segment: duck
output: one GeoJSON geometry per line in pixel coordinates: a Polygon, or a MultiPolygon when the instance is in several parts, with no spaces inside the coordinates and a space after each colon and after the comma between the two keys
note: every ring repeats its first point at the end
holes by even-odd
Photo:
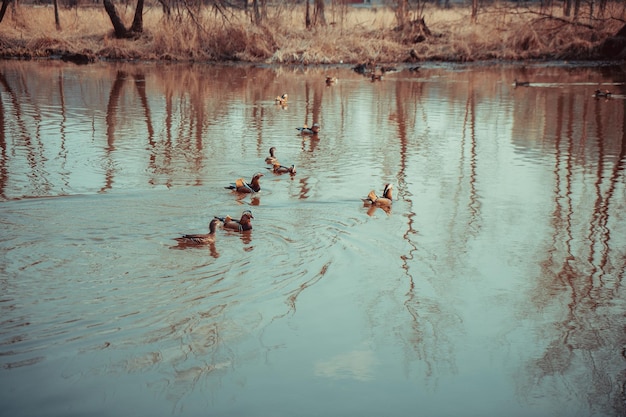
{"type": "Polygon", "coordinates": [[[215,216],[214,218],[223,223],[223,228],[228,230],[241,231],[239,232],[245,231],[252,230],[251,219],[255,219],[250,210],[246,210],[242,212],[240,220],[235,220],[230,216],[221,217],[215,216]]]}
{"type": "Polygon", "coordinates": [[[205,234],[185,234],[180,237],[174,238],[178,243],[180,245],[201,245],[208,244],[214,242],[216,234],[215,233],[217,226],[223,221],[219,218],[215,218],[210,221],[209,226],[209,233],[205,234]]]}
{"type": "Polygon", "coordinates": [[[607,90],[603,90],[597,89],[594,93],[594,97],[597,98],[607,98],[611,97],[612,93],[611,91],[607,90]]]}
{"type": "Polygon", "coordinates": [[[285,93],[280,96],[276,96],[275,100],[276,104],[285,105],[287,104],[288,99],[288,95],[289,94],[285,93]]]}
{"type": "Polygon", "coordinates": [[[374,190],[370,191],[367,198],[363,199],[363,201],[366,205],[369,204],[380,207],[391,207],[393,200],[392,195],[393,185],[388,183],[384,187],[383,195],[380,197],[377,196],[374,190]]]}
{"type": "Polygon", "coordinates": [[[267,168],[268,170],[272,170],[273,173],[277,174],[281,174],[288,173],[292,175],[296,174],[296,172],[295,165],[291,165],[291,167],[284,166],[279,163],[280,162],[275,162],[272,167],[273,168],[267,168]]]}
{"type": "Polygon", "coordinates": [[[337,78],[333,76],[326,76],[326,80],[325,81],[327,85],[331,85],[337,82],[337,78]]]}
{"type": "Polygon", "coordinates": [[[370,79],[371,77],[372,81],[380,81],[384,78],[383,77],[387,71],[385,68],[386,67],[381,67],[380,72],[380,74],[376,74],[376,67],[374,67],[371,72],[370,75],[370,79]]]}
{"type": "Polygon", "coordinates": [[[360,74],[366,75],[367,72],[370,71],[376,67],[376,64],[371,62],[366,62],[368,63],[363,63],[359,64],[352,68],[354,71],[360,74]]]}
{"type": "Polygon", "coordinates": [[[228,187],[223,187],[240,193],[255,193],[261,191],[260,182],[260,178],[265,175],[261,173],[256,173],[252,178],[250,184],[249,184],[242,178],[237,179],[235,183],[231,183],[228,187]]]}
{"type": "Polygon", "coordinates": [[[530,82],[528,81],[519,81],[516,79],[514,79],[514,86],[517,87],[526,87],[530,86],[530,82]]]}
{"type": "Polygon", "coordinates": [[[271,147],[269,150],[269,156],[265,158],[265,162],[268,164],[273,164],[277,162],[278,162],[276,157],[275,156],[276,149],[275,147],[271,147]]]}
{"type": "Polygon", "coordinates": [[[300,131],[303,134],[315,135],[315,134],[319,133],[320,129],[320,125],[317,123],[313,123],[313,125],[309,128],[306,123],[303,127],[297,127],[296,129],[300,131]]]}

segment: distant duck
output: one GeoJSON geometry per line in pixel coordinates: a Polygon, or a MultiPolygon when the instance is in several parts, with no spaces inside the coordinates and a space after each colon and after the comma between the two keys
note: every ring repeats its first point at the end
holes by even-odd
{"type": "Polygon", "coordinates": [[[269,150],[269,156],[265,158],[265,162],[268,164],[273,164],[277,162],[278,162],[276,157],[275,156],[276,149],[275,147],[271,147],[269,150]]]}
{"type": "Polygon", "coordinates": [[[278,96],[275,99],[276,104],[285,105],[287,104],[288,98],[288,94],[286,93],[282,94],[284,95],[278,96]]]}
{"type": "Polygon", "coordinates": [[[305,123],[303,127],[297,127],[296,129],[300,131],[303,134],[315,135],[316,134],[320,131],[320,125],[317,123],[313,123],[313,125],[309,128],[305,123]]]}
{"type": "Polygon", "coordinates": [[[603,90],[597,89],[594,93],[594,97],[597,98],[610,98],[612,94],[612,92],[608,90],[603,90]]]}
{"type": "Polygon", "coordinates": [[[337,82],[337,78],[333,76],[326,76],[326,81],[325,81],[327,85],[331,85],[337,82]]]}
{"type": "Polygon", "coordinates": [[[519,81],[516,79],[514,79],[514,86],[517,87],[526,87],[530,86],[530,82],[528,81],[519,81]]]}
{"type": "Polygon", "coordinates": [[[186,234],[174,239],[178,242],[179,245],[202,245],[214,242],[215,238],[215,232],[217,227],[222,221],[221,219],[215,218],[210,221],[209,226],[209,234],[186,234]]]}
{"type": "Polygon", "coordinates": [[[279,163],[280,162],[275,162],[272,168],[267,168],[268,170],[272,170],[273,173],[278,174],[283,174],[288,173],[292,175],[296,174],[296,172],[295,165],[291,165],[291,167],[284,166],[279,163]]]}
{"type": "Polygon", "coordinates": [[[254,218],[250,210],[244,210],[240,219],[241,220],[235,220],[229,216],[221,217],[215,216],[215,220],[216,219],[223,222],[223,228],[225,229],[237,231],[247,231],[252,229],[251,220],[254,218]]]}
{"type": "Polygon", "coordinates": [[[360,74],[366,75],[367,72],[372,71],[373,68],[374,70],[376,66],[375,64],[371,62],[366,62],[368,63],[363,63],[359,64],[352,68],[354,71],[360,74]]]}
{"type": "Polygon", "coordinates": [[[260,178],[265,175],[261,173],[255,173],[249,185],[243,178],[237,179],[235,183],[231,183],[230,185],[224,188],[232,190],[241,193],[253,193],[261,191],[260,182],[260,178]]]}
{"type": "Polygon", "coordinates": [[[373,82],[376,81],[380,81],[382,80],[384,75],[388,72],[395,71],[395,68],[391,67],[381,67],[380,70],[380,74],[376,74],[376,67],[374,67],[371,72],[370,77],[373,82]]]}
{"type": "Polygon", "coordinates": [[[374,190],[370,191],[367,198],[363,199],[363,202],[367,205],[372,205],[380,207],[390,207],[392,204],[392,200],[393,200],[392,196],[393,184],[385,184],[383,194],[381,197],[377,196],[374,190]]]}

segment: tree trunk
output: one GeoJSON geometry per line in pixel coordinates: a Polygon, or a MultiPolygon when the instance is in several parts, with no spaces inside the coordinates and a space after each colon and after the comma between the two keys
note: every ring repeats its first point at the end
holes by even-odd
{"type": "Polygon", "coordinates": [[[57,30],[61,30],[60,20],[58,10],[58,0],[53,0],[54,10],[55,23],[56,27],[57,30]]]}
{"type": "Polygon", "coordinates": [[[124,25],[119,16],[113,3],[109,0],[102,0],[106,11],[109,16],[114,29],[116,39],[117,38],[125,38],[129,37],[129,32],[124,25]]]}
{"type": "Polygon", "coordinates": [[[472,0],[472,4],[471,21],[475,23],[477,21],[478,9],[479,3],[478,5],[478,0],[472,0]]]}
{"type": "Polygon", "coordinates": [[[254,21],[256,25],[259,25],[261,21],[261,15],[259,5],[259,0],[253,0],[253,7],[254,17],[254,21]]]}
{"type": "Polygon", "coordinates": [[[324,0],[315,0],[314,17],[314,25],[320,24],[325,26],[326,24],[324,9],[325,3],[324,5],[324,0]]]}
{"type": "Polygon", "coordinates": [[[2,22],[9,4],[12,0],[3,0],[2,5],[0,11],[0,22],[2,22]]]}
{"type": "Polygon", "coordinates": [[[571,14],[572,0],[565,0],[563,5],[564,9],[563,12],[564,16],[569,17],[571,14]]]}
{"type": "Polygon", "coordinates": [[[305,0],[306,2],[305,22],[305,24],[307,29],[310,28],[311,24],[310,9],[310,5],[309,0],[305,0]]]}
{"type": "Polygon", "coordinates": [[[138,0],[132,25],[130,29],[127,29],[118,14],[114,5],[111,0],[102,0],[106,11],[109,16],[114,29],[116,39],[117,38],[132,38],[143,31],[143,19],[142,21],[143,14],[144,0],[138,0]]]}
{"type": "Polygon", "coordinates": [[[403,29],[407,22],[408,8],[408,0],[397,0],[395,15],[398,27],[403,29]]]}
{"type": "Polygon", "coordinates": [[[138,34],[143,32],[143,14],[144,0],[138,0],[132,25],[130,31],[134,34],[138,34]]]}

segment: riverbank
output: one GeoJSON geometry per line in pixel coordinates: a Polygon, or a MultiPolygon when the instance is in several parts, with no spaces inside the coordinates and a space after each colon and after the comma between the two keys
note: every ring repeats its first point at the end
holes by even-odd
{"type": "MultiPolygon", "coordinates": [[[[0,25],[0,58],[62,58],[78,62],[101,60],[210,61],[232,61],[275,64],[323,64],[371,62],[388,63],[431,61],[463,62],[489,60],[588,60],[624,58],[619,55],[608,57],[602,50],[605,41],[617,33],[624,24],[624,5],[609,3],[602,18],[580,18],[575,22],[562,15],[562,8],[543,9],[507,4],[480,9],[476,21],[472,24],[470,7],[440,8],[428,5],[422,12],[423,20],[416,19],[398,28],[393,10],[383,7],[326,6],[325,14],[326,24],[306,29],[304,5],[269,8],[262,24],[254,25],[243,11],[230,11],[225,16],[212,9],[166,18],[158,5],[144,9],[142,35],[135,39],[116,39],[108,16],[102,6],[59,9],[59,28],[55,24],[53,7],[21,5],[8,11],[0,25]]],[[[124,22],[131,22],[134,9],[117,7],[124,22]]]]}

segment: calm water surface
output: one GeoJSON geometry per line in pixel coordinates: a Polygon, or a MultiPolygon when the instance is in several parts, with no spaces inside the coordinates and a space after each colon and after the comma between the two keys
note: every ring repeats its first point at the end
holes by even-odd
{"type": "Polygon", "coordinates": [[[0,385],[0,416],[521,416],[624,416],[626,412],[626,294],[623,283],[626,266],[626,131],[623,68],[566,64],[449,66],[425,65],[417,72],[399,71],[375,83],[346,67],[305,69],[124,64],[98,64],[82,67],[52,62],[0,62],[0,385]],[[214,245],[179,249],[172,239],[183,233],[204,233],[213,215],[239,216],[246,208],[254,212],[253,232],[242,234],[218,230],[214,245]],[[365,208],[361,200],[372,188],[381,194],[384,183],[395,185],[392,212],[365,208]],[[260,194],[239,196],[223,188],[230,182],[263,171],[260,194]],[[282,164],[297,166],[296,176],[271,174],[264,160],[273,145],[282,164]],[[295,128],[317,121],[323,128],[317,137],[302,137],[295,128]],[[616,93],[609,101],[591,97],[599,85],[616,93]],[[530,88],[513,88],[514,78],[532,80],[530,88]],[[274,96],[289,93],[288,106],[275,105],[274,96]],[[337,75],[339,82],[327,87],[325,74],[337,75]]]}

